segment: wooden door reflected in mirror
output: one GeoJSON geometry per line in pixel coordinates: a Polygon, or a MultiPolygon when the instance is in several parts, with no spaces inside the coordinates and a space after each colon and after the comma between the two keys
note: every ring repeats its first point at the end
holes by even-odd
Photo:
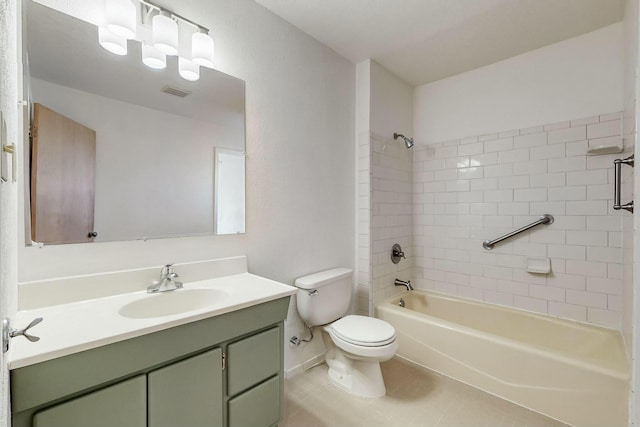
{"type": "Polygon", "coordinates": [[[92,242],[94,230],[96,143],[96,132],[40,104],[34,104],[31,179],[32,241],[49,244],[92,242]]]}

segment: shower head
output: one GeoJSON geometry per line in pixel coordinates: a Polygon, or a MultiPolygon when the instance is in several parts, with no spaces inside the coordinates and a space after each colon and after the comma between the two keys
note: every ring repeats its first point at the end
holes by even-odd
{"type": "Polygon", "coordinates": [[[396,133],[394,133],[394,140],[397,140],[399,137],[402,138],[407,149],[413,147],[414,143],[414,142],[413,138],[409,138],[404,136],[404,135],[396,133]]]}

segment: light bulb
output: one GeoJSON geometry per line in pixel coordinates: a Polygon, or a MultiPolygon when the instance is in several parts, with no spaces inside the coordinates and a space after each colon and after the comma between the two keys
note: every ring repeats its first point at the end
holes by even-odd
{"type": "Polygon", "coordinates": [[[136,26],[137,22],[136,17],[136,6],[129,0],[106,0],[105,16],[106,14],[105,25],[113,34],[130,40],[136,36],[136,26]]]}
{"type": "Polygon", "coordinates": [[[102,47],[108,51],[117,55],[127,55],[127,39],[123,37],[117,35],[113,33],[105,27],[100,26],[98,29],[98,33],[99,43],[102,47]]]}
{"type": "Polygon", "coordinates": [[[145,65],[151,68],[156,69],[162,69],[166,68],[166,55],[153,46],[143,43],[142,46],[142,60],[145,65]]]}
{"type": "Polygon", "coordinates": [[[195,81],[199,79],[200,74],[199,65],[190,60],[182,57],[179,57],[178,65],[179,71],[180,76],[186,80],[191,81],[195,81]]]}
{"type": "Polygon", "coordinates": [[[154,16],[152,21],[153,33],[153,46],[166,55],[176,55],[178,52],[178,26],[177,22],[173,20],[168,12],[161,11],[158,15],[154,16]]]}
{"type": "Polygon", "coordinates": [[[200,29],[192,35],[192,61],[199,65],[214,68],[213,60],[214,56],[214,41],[207,33],[203,32],[204,30],[200,29]]]}

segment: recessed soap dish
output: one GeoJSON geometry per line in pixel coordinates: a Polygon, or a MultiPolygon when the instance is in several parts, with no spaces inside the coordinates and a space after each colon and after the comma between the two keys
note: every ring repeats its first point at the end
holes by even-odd
{"type": "Polygon", "coordinates": [[[530,273],[541,274],[549,274],[551,271],[551,263],[549,258],[527,258],[526,263],[526,271],[530,273]]]}

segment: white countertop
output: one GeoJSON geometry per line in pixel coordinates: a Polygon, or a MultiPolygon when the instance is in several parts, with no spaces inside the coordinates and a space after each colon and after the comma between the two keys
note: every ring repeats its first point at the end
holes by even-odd
{"type": "Polygon", "coordinates": [[[297,288],[248,273],[242,273],[212,279],[185,283],[184,288],[168,292],[178,292],[195,289],[212,289],[225,292],[225,296],[204,308],[161,317],[145,318],[130,318],[122,316],[119,311],[123,306],[138,300],[157,297],[162,294],[149,294],[145,291],[141,291],[27,310],[19,311],[12,324],[12,328],[22,328],[38,317],[43,317],[43,321],[29,330],[29,334],[40,337],[39,341],[31,343],[23,337],[12,338],[9,356],[9,369],[15,369],[86,350],[226,313],[295,294],[297,288]]]}

